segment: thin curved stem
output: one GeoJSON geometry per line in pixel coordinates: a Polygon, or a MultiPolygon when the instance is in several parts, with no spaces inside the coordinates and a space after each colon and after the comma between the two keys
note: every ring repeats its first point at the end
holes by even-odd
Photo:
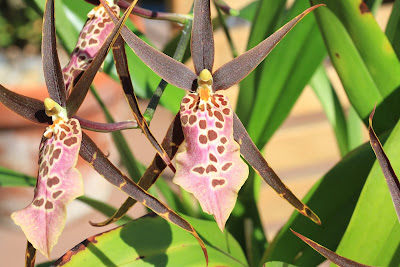
{"type": "Polygon", "coordinates": [[[134,129],[138,128],[138,123],[134,120],[121,121],[121,122],[106,123],[96,122],[85,119],[78,116],[74,116],[79,122],[82,128],[92,131],[101,132],[107,133],[117,131],[130,129],[134,129]]]}

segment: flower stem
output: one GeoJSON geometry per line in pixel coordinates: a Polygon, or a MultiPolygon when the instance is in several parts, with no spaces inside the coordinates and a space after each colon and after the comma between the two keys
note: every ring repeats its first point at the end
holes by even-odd
{"type": "Polygon", "coordinates": [[[122,130],[138,128],[138,124],[135,120],[121,121],[122,122],[106,123],[96,122],[85,119],[78,116],[74,116],[79,122],[82,128],[92,131],[109,133],[110,132],[118,131],[122,130]]]}
{"type": "MultiPolygon", "coordinates": [[[[154,11],[135,6],[134,8],[133,6],[132,14],[134,14],[144,18],[150,19],[161,20],[165,20],[182,24],[185,24],[188,20],[192,20],[190,15],[179,14],[175,13],[170,13],[154,11]]],[[[117,5],[124,9],[126,9],[129,7],[130,3],[124,0],[117,1],[117,5]]]]}

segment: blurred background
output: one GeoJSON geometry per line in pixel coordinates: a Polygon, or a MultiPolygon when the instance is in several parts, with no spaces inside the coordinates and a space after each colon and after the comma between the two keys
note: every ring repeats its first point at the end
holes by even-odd
{"type": "MultiPolygon", "coordinates": [[[[306,88],[284,123],[271,139],[264,151],[264,155],[271,166],[286,184],[301,199],[319,177],[329,170],[340,158],[334,135],[317,98],[310,88],[306,88]]],[[[19,93],[41,99],[47,96],[42,70],[40,52],[41,30],[41,17],[22,0],[1,0],[0,5],[0,83],[6,87],[19,93]]],[[[37,149],[44,129],[25,121],[0,105],[0,166],[20,171],[32,176],[36,176],[37,149]]],[[[23,266],[26,241],[21,229],[14,225],[10,217],[11,213],[28,205],[33,197],[33,188],[0,188],[0,259],[3,266],[23,266]]],[[[67,225],[52,253],[52,259],[56,259],[87,237],[115,226],[100,229],[89,226],[88,220],[98,222],[104,220],[104,216],[94,211],[83,204],[76,201],[69,207],[67,225]]],[[[260,197],[259,206],[264,228],[271,239],[294,210],[265,184],[263,184],[260,197]]],[[[105,201],[117,207],[126,199],[125,195],[107,183],[84,162],[79,162],[78,166],[85,180],[85,191],[91,197],[105,201]]],[[[95,83],[102,97],[117,120],[130,119],[131,114],[119,85],[101,73],[96,78],[95,83]]],[[[162,48],[181,27],[170,22],[138,19],[135,24],[145,32],[157,48],[162,48]]],[[[150,164],[155,152],[140,130],[123,132],[136,157],[145,164],[150,164]]],[[[138,2],[141,6],[152,10],[185,13],[189,11],[192,1],[184,0],[147,0],[138,2]]],[[[249,33],[249,23],[239,18],[230,17],[227,22],[239,54],[244,53],[249,33]]],[[[151,129],[158,140],[161,141],[173,116],[169,111],[159,106],[151,125],[151,129]]],[[[215,32],[216,53],[215,69],[232,58],[225,35],[221,29],[215,32]]],[[[91,136],[118,167],[118,157],[109,134],[91,133],[91,136]]],[[[96,121],[105,121],[90,93],[79,113],[80,116],[96,121]]],[[[348,100],[333,69],[329,74],[343,106],[348,108],[348,100]]],[[[388,1],[378,11],[376,17],[380,25],[386,25],[392,6],[388,1]]],[[[253,0],[227,0],[228,5],[238,10],[253,0]]],[[[137,205],[129,214],[134,217],[140,216],[146,212],[142,206],[137,205]]],[[[227,91],[232,104],[236,102],[238,87],[227,91]]],[[[59,49],[62,67],[68,62],[68,56],[59,49]]],[[[45,261],[44,257],[38,253],[37,263],[45,261]]],[[[140,100],[141,108],[146,108],[147,100],[140,100]]],[[[167,170],[164,177],[172,178],[172,173],[167,170]]],[[[187,63],[192,69],[192,63],[187,63]]],[[[328,59],[325,64],[330,65],[328,59]]]]}

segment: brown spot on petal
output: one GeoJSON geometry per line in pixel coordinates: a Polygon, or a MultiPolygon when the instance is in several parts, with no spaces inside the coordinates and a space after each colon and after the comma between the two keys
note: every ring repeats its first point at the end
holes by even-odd
{"type": "Polygon", "coordinates": [[[211,153],[209,153],[209,159],[214,162],[217,162],[217,158],[211,153]]]}
{"type": "Polygon", "coordinates": [[[207,124],[206,120],[201,120],[200,119],[199,124],[200,129],[206,129],[207,125],[207,124]]]}
{"type": "Polygon", "coordinates": [[[71,146],[77,143],[77,138],[75,137],[71,137],[67,139],[64,141],[65,146],[66,145],[67,146],[71,146]]]}
{"type": "Polygon", "coordinates": [[[218,153],[222,154],[224,152],[225,148],[224,146],[218,146],[217,149],[218,153]]]}
{"type": "Polygon", "coordinates": [[[60,127],[66,131],[69,132],[71,130],[67,125],[63,124],[61,124],[60,127]]]}
{"type": "Polygon", "coordinates": [[[104,28],[104,24],[105,23],[101,22],[96,25],[100,28],[104,28]]]}
{"type": "Polygon", "coordinates": [[[42,198],[40,199],[36,199],[33,203],[33,205],[39,207],[43,205],[44,201],[44,199],[42,198]]]}
{"type": "Polygon", "coordinates": [[[215,189],[216,186],[221,186],[225,184],[225,180],[223,179],[213,179],[212,181],[212,185],[215,189]]]}
{"type": "Polygon", "coordinates": [[[227,171],[233,164],[231,163],[228,163],[224,164],[224,166],[222,168],[223,171],[227,171]]]}
{"type": "Polygon", "coordinates": [[[93,45],[97,43],[98,41],[95,39],[91,38],[89,41],[89,45],[93,45]]]}
{"type": "Polygon", "coordinates": [[[186,125],[188,121],[188,117],[189,116],[185,115],[181,117],[181,123],[184,125],[186,125]]]}
{"type": "Polygon", "coordinates": [[[207,105],[207,110],[211,110],[212,107],[211,106],[208,102],[206,105],[207,105]]]}
{"type": "Polygon", "coordinates": [[[48,179],[47,182],[47,187],[51,188],[54,184],[55,185],[59,184],[60,180],[58,177],[54,176],[54,177],[48,179]]]}
{"type": "Polygon", "coordinates": [[[203,113],[205,110],[205,105],[203,104],[200,105],[200,109],[203,113]]]}
{"type": "Polygon", "coordinates": [[[47,145],[46,144],[45,149],[43,154],[46,155],[49,151],[49,145],[47,145]]]}
{"type": "Polygon", "coordinates": [[[63,140],[67,135],[66,136],[65,132],[61,132],[60,136],[60,140],[63,140]]]}
{"type": "Polygon", "coordinates": [[[81,43],[81,47],[84,48],[86,47],[86,41],[84,41],[81,43]]]}
{"type": "Polygon", "coordinates": [[[207,137],[204,135],[200,135],[199,138],[199,142],[202,144],[207,144],[207,137]]]}
{"type": "Polygon", "coordinates": [[[229,115],[230,113],[230,109],[229,108],[225,108],[221,111],[226,115],[229,115]]]}
{"type": "Polygon", "coordinates": [[[192,125],[197,121],[197,117],[195,115],[191,115],[189,118],[189,124],[192,125]]]}
{"type": "Polygon", "coordinates": [[[94,25],[91,25],[88,29],[88,33],[92,32],[94,28],[94,25]]]}
{"type": "Polygon", "coordinates": [[[214,111],[214,116],[215,114],[216,118],[222,122],[224,122],[224,118],[222,114],[220,114],[222,113],[218,111],[214,111]]]}
{"type": "Polygon", "coordinates": [[[207,166],[206,171],[207,174],[211,172],[217,172],[217,168],[213,165],[211,164],[207,166]]]}
{"type": "Polygon", "coordinates": [[[370,11],[367,5],[364,1],[362,1],[359,7],[361,14],[367,13],[371,12],[370,11]]]}
{"type": "Polygon", "coordinates": [[[47,200],[45,205],[45,209],[52,209],[53,207],[53,203],[47,200]]]}
{"type": "Polygon", "coordinates": [[[94,32],[94,34],[98,35],[100,32],[99,28],[98,30],[97,28],[94,32]]]}
{"type": "Polygon", "coordinates": [[[52,198],[55,199],[59,197],[63,192],[62,190],[59,190],[57,191],[52,194],[52,198]]]}
{"type": "Polygon", "coordinates": [[[223,128],[223,124],[219,122],[216,122],[215,126],[218,128],[222,129],[223,128]]]}
{"type": "Polygon", "coordinates": [[[60,148],[56,148],[58,149],[54,150],[53,154],[51,154],[50,159],[50,165],[53,165],[54,161],[58,159],[61,153],[62,152],[60,148]]]}
{"type": "Polygon", "coordinates": [[[54,149],[54,144],[51,144],[49,154],[52,154],[54,149]]]}
{"type": "Polygon", "coordinates": [[[182,101],[182,103],[186,103],[185,104],[190,102],[190,99],[188,98],[183,98],[182,101]]]}
{"type": "Polygon", "coordinates": [[[218,103],[216,101],[214,97],[212,97],[211,100],[212,104],[217,108],[219,108],[220,107],[218,103]]]}
{"type": "Polygon", "coordinates": [[[195,167],[194,169],[193,167],[193,172],[196,172],[202,175],[204,173],[205,169],[204,167],[195,167]]]}
{"type": "Polygon", "coordinates": [[[46,176],[47,175],[49,170],[48,166],[45,166],[43,169],[43,174],[41,175],[46,176]]]}
{"type": "Polygon", "coordinates": [[[207,134],[209,140],[211,141],[215,140],[218,136],[217,132],[216,132],[213,130],[209,130],[207,134]]]}
{"type": "Polygon", "coordinates": [[[208,111],[208,115],[209,117],[213,117],[213,112],[210,110],[206,110],[208,111]]]}
{"type": "Polygon", "coordinates": [[[227,142],[227,138],[226,137],[222,137],[220,140],[222,144],[225,144],[227,142]]]}

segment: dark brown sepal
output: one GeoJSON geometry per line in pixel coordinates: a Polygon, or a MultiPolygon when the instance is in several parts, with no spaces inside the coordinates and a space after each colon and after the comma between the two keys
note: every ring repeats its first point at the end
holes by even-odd
{"type": "Polygon", "coordinates": [[[305,216],[309,218],[317,224],[322,224],[319,218],[312,210],[299,200],[281,180],[274,171],[268,164],[262,155],[253,142],[240,120],[234,112],[233,133],[235,141],[239,143],[240,147],[240,152],[244,159],[252,166],[256,173],[262,177],[266,183],[270,185],[278,194],[278,195],[286,200],[296,209],[305,216]]]}
{"type": "Polygon", "coordinates": [[[298,233],[291,229],[290,229],[293,233],[315,250],[327,259],[333,263],[339,265],[337,266],[366,267],[373,267],[371,266],[362,264],[351,260],[341,256],[330,250],[324,247],[310,239],[298,233]]]}
{"type": "Polygon", "coordinates": [[[193,14],[193,22],[191,44],[191,53],[196,74],[199,75],[203,69],[208,69],[212,74],[212,70],[214,62],[214,42],[212,25],[211,20],[210,4],[210,0],[195,0],[193,14]]]}
{"type": "Polygon", "coordinates": [[[61,68],[56,47],[56,34],[55,30],[54,9],[54,0],[47,0],[46,3],[43,19],[42,36],[42,58],[44,75],[46,84],[50,98],[59,104],[60,106],[65,107],[66,105],[66,92],[61,68]]]}
{"type": "Polygon", "coordinates": [[[47,124],[52,125],[52,119],[45,114],[44,105],[42,101],[32,98],[18,94],[6,88],[0,84],[0,102],[9,109],[24,118],[34,123],[43,124],[47,124]]]}
{"type": "Polygon", "coordinates": [[[159,200],[148,193],[123,174],[119,169],[114,166],[96,145],[84,132],[82,135],[82,140],[80,152],[81,157],[86,161],[105,179],[113,185],[152,210],[161,217],[192,234],[196,238],[204,253],[207,262],[208,264],[208,254],[204,243],[192,226],[184,219],[175,212],[159,201],[159,200]]]}
{"type": "Polygon", "coordinates": [[[243,79],[259,65],[272,50],[283,38],[303,17],[316,8],[325,4],[320,4],[309,8],[290,21],[266,39],[255,47],[220,67],[213,75],[213,90],[215,91],[228,89],[235,84],[239,83],[243,79]]]}
{"type": "MultiPolygon", "coordinates": [[[[124,25],[121,34],[126,42],[141,60],[164,80],[173,85],[186,90],[192,90],[194,87],[198,77],[187,67],[183,64],[157,50],[146,43],[138,37],[124,25]]],[[[104,0],[100,2],[105,6],[108,13],[116,24],[118,18],[109,7],[104,0]]]]}
{"type": "MultiPolygon", "coordinates": [[[[183,133],[182,131],[179,113],[178,113],[169,127],[166,135],[161,145],[165,150],[169,158],[173,158],[184,139],[183,133]]],[[[142,188],[147,191],[156,181],[161,174],[165,169],[166,165],[159,155],[156,155],[152,162],[138,182],[138,185],[142,188]]],[[[105,221],[100,223],[96,223],[90,222],[92,226],[105,226],[114,222],[118,220],[124,216],[137,201],[135,199],[128,197],[125,201],[120,207],[114,215],[105,221]]]]}
{"type": "Polygon", "coordinates": [[[123,38],[119,35],[113,47],[113,51],[114,59],[118,75],[120,80],[127,100],[130,106],[134,116],[139,126],[142,130],[145,135],[156,150],[157,152],[164,161],[171,169],[175,174],[175,169],[170,159],[165,151],[155,138],[151,132],[147,123],[142,114],[140,110],[134,90],[129,72],[127,59],[125,49],[125,44],[123,38]]]}
{"type": "Polygon", "coordinates": [[[388,186],[389,190],[397,215],[399,221],[400,223],[400,184],[398,179],[395,173],[387,156],[384,151],[382,146],[372,126],[372,121],[375,111],[375,107],[369,117],[369,129],[368,127],[369,133],[370,143],[375,153],[380,165],[388,186]]]}

